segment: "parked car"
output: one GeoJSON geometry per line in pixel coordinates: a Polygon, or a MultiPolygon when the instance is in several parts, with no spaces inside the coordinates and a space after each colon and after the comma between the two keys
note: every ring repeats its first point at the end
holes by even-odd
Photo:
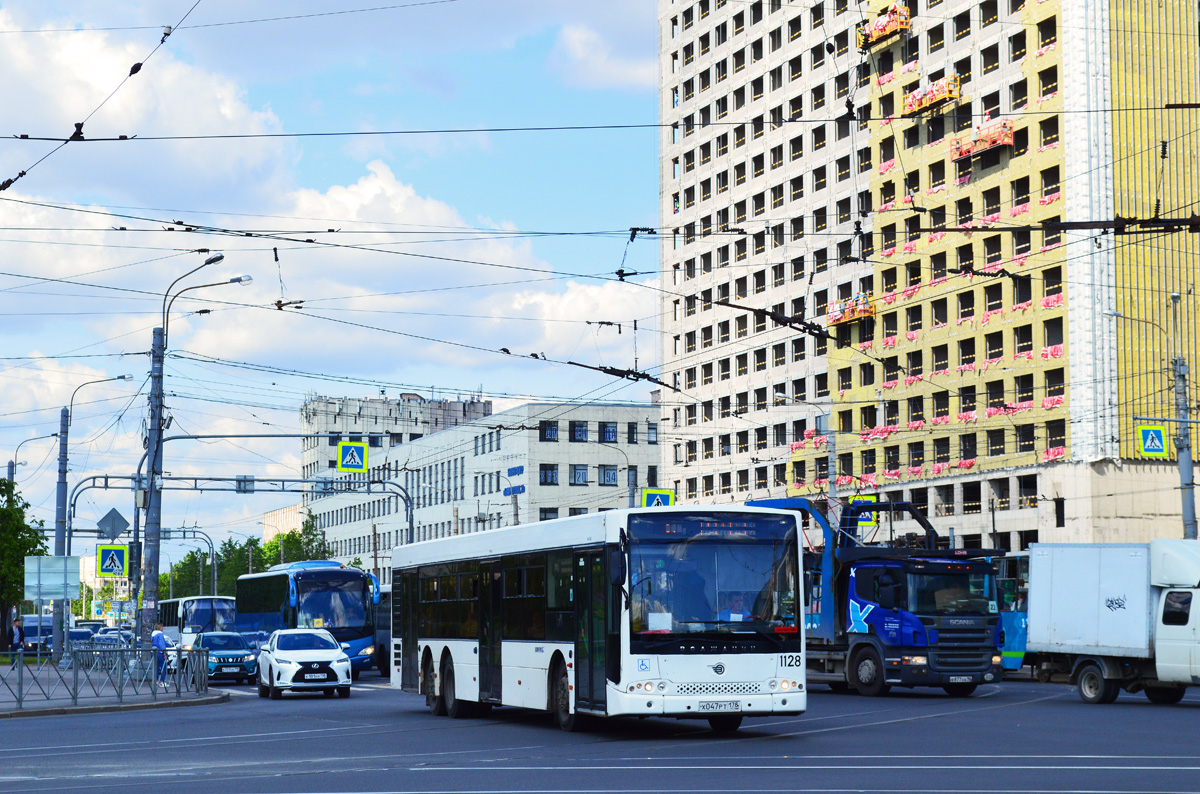
{"type": "Polygon", "coordinates": [[[107,626],[104,622],[99,620],[77,620],[74,627],[76,629],[84,629],[88,630],[89,634],[94,635],[107,626]]]}
{"type": "Polygon", "coordinates": [[[288,629],[274,632],[260,650],[258,661],[258,693],[260,697],[279,699],[285,690],[300,691],[322,691],[328,698],[336,692],[341,698],[349,697],[351,684],[351,661],[339,644],[329,632],[319,629],[288,629]]]}
{"type": "Polygon", "coordinates": [[[69,630],[67,639],[68,649],[78,643],[91,643],[93,636],[92,632],[86,628],[73,628],[69,630]]]}
{"type": "Polygon", "coordinates": [[[193,647],[207,649],[208,653],[208,672],[210,680],[224,678],[231,678],[249,684],[257,674],[257,662],[252,648],[240,634],[233,632],[207,632],[197,636],[193,647]]]}

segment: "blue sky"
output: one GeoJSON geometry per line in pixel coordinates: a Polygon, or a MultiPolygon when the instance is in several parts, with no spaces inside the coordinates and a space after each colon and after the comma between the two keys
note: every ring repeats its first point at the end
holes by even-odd
{"type": "MultiPolygon", "coordinates": [[[[626,253],[629,227],[658,224],[657,131],[643,130],[70,144],[30,170],[52,143],[11,140],[11,134],[63,135],[96,107],[194,2],[0,3],[0,180],[28,170],[0,200],[0,456],[6,461],[21,440],[55,431],[59,409],[82,382],[129,373],[134,381],[90,385],[75,398],[70,482],[92,474],[131,472],[141,451],[150,335],[166,285],[204,259],[196,248],[220,250],[227,259],[195,278],[222,280],[245,273],[254,277],[252,286],[212,288],[180,299],[171,321],[171,350],[237,362],[452,390],[479,390],[506,405],[517,395],[646,399],[649,390],[558,363],[532,361],[530,351],[591,364],[633,366],[632,336],[586,321],[639,322],[638,366],[652,368],[657,359],[652,282],[658,259],[658,242],[640,239],[628,248],[625,268],[645,274],[634,285],[537,271],[611,276],[626,253]],[[172,220],[358,245],[369,250],[162,230],[172,220]],[[305,301],[305,309],[281,312],[266,308],[279,298],[305,301]],[[513,232],[597,232],[612,234],[529,236],[513,232]],[[503,345],[522,358],[494,354],[503,345]]],[[[201,0],[186,21],[84,126],[88,137],[655,123],[655,4],[639,0],[458,0],[371,12],[327,15],[377,4],[201,0]],[[221,23],[313,13],[327,16],[230,25],[221,23]]],[[[298,406],[306,392],[367,396],[378,390],[174,358],[168,365],[168,401],[178,429],[195,433],[296,432],[298,406]]],[[[296,476],[298,442],[183,445],[167,454],[173,473],[296,476]]],[[[219,535],[255,534],[257,516],[288,501],[286,497],[247,500],[171,495],[163,524],[198,523],[219,535]]],[[[17,481],[39,517],[53,524],[53,444],[38,440],[23,447],[17,481]]],[[[86,526],[114,506],[129,514],[128,493],[94,492],[81,502],[77,525],[86,526]]]]}

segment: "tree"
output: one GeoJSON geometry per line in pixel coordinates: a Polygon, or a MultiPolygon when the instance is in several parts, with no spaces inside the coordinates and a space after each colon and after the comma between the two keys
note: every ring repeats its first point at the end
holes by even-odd
{"type": "Polygon", "coordinates": [[[356,556],[346,565],[349,567],[357,568],[363,571],[364,567],[363,562],[360,557],[356,556]]]}
{"type": "Polygon", "coordinates": [[[0,628],[7,637],[8,621],[11,607],[22,600],[24,589],[24,557],[29,556],[44,556],[47,552],[46,542],[38,531],[44,524],[39,520],[30,524],[26,513],[30,506],[17,492],[15,482],[5,479],[0,481],[0,628]]]}

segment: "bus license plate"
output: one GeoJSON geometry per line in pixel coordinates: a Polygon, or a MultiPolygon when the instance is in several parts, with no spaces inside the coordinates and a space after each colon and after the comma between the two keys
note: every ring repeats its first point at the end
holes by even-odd
{"type": "Polygon", "coordinates": [[[740,701],[700,701],[698,710],[702,712],[733,712],[740,711],[740,701]]]}
{"type": "Polygon", "coordinates": [[[949,683],[972,683],[974,677],[970,676],[958,676],[949,676],[949,683]]]}
{"type": "Polygon", "coordinates": [[[305,674],[305,680],[326,680],[326,675],[324,674],[305,674]]]}
{"type": "Polygon", "coordinates": [[[221,670],[222,673],[237,673],[242,671],[239,667],[235,667],[229,666],[231,667],[222,667],[221,670]]]}

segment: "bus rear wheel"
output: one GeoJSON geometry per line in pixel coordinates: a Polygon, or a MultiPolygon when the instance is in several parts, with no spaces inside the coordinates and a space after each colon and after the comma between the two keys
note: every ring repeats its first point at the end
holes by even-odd
{"type": "Polygon", "coordinates": [[[743,715],[721,715],[707,718],[712,730],[717,733],[731,733],[735,732],[739,729],[743,719],[743,715]]]}
{"type": "Polygon", "coordinates": [[[446,715],[453,719],[458,719],[471,716],[472,704],[457,698],[455,676],[453,663],[452,659],[447,659],[442,670],[442,698],[444,703],[446,715]]]}
{"type": "Polygon", "coordinates": [[[432,716],[444,716],[446,713],[445,702],[441,694],[435,694],[436,686],[436,682],[433,675],[432,662],[428,657],[423,665],[422,686],[426,693],[426,704],[432,716]]]}
{"type": "Polygon", "coordinates": [[[570,679],[565,665],[560,662],[555,666],[555,673],[552,679],[552,709],[556,723],[561,729],[567,732],[579,732],[583,727],[584,717],[572,711],[570,700],[570,679]]]}

